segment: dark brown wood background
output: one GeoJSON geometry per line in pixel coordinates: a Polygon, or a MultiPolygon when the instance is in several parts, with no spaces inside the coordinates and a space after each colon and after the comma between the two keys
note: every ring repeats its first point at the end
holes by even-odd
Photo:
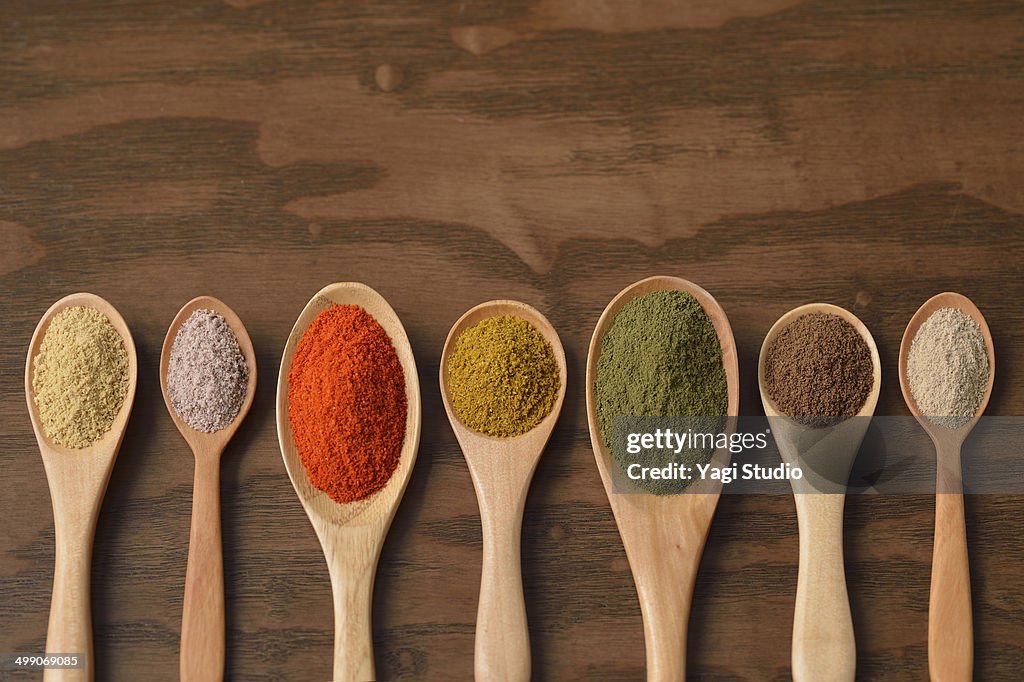
{"type": "MultiPolygon", "coordinates": [[[[298,2],[247,0],[169,2],[4,0],[0,5],[0,537],[0,651],[43,650],[53,563],[53,528],[45,477],[23,403],[24,356],[35,324],[53,300],[80,289],[103,295],[120,310],[134,332],[140,360],[139,395],[96,531],[93,589],[98,678],[102,680],[175,680],[191,496],[192,458],[166,413],[158,388],[158,353],[167,326],[182,303],[201,293],[219,296],[241,315],[256,345],[261,379],[254,408],[223,460],[223,511],[228,613],[228,677],[237,680],[322,680],[330,675],[332,616],[326,562],[283,469],[274,426],[275,376],[289,327],[308,298],[326,283],[355,279],[376,287],[402,316],[418,359],[424,398],[420,457],[381,558],[374,608],[377,668],[382,679],[468,679],[471,675],[480,554],[479,522],[471,481],[438,399],[438,359],[447,329],[464,310],[488,298],[518,298],[543,310],[559,330],[568,354],[570,382],[565,408],[530,493],[522,543],[535,677],[542,680],[638,680],[645,671],[640,613],[630,573],[588,442],[583,394],[586,347],[601,309],[620,288],[648,274],[683,275],[711,291],[730,315],[742,358],[743,412],[756,414],[755,359],[765,331],[787,309],[816,299],[847,306],[871,327],[882,353],[884,384],[878,414],[906,414],[895,375],[901,331],[917,307],[935,292],[954,289],[972,297],[989,318],[1000,368],[990,414],[1024,413],[1024,6],[1015,2],[582,1],[298,2]]],[[[797,556],[796,520],[790,496],[722,498],[705,554],[691,620],[689,672],[695,679],[787,679],[797,556]]],[[[850,498],[846,518],[846,558],[862,679],[917,680],[927,677],[926,626],[933,504],[929,497],[850,498]]],[[[975,495],[967,500],[979,680],[1017,680],[1024,665],[1024,498],[975,495]]]]}

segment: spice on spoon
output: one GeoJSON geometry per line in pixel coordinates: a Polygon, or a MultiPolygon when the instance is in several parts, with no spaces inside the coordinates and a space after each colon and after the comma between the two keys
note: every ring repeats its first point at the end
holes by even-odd
{"type": "Polygon", "coordinates": [[[34,400],[44,432],[55,444],[74,449],[89,447],[108,432],[128,393],[128,355],[123,339],[103,313],[91,307],[75,306],[63,310],[51,319],[33,362],[32,388],[34,400]]]}
{"type": "Polygon", "coordinates": [[[448,386],[452,407],[459,420],[472,429],[495,437],[512,437],[524,434],[539,424],[553,409],[560,387],[559,369],[552,346],[533,325],[518,316],[504,315],[488,318],[466,329],[455,339],[454,348],[448,360],[448,386]]]}
{"type": "Polygon", "coordinates": [[[288,417],[296,447],[311,484],[341,504],[365,499],[384,487],[398,466],[406,428],[407,404],[404,372],[392,341],[380,324],[359,305],[334,305],[317,315],[298,342],[288,375],[288,417]]]}
{"type": "MultiPolygon", "coordinates": [[[[654,467],[664,466],[659,453],[645,451],[629,457],[621,448],[613,447],[613,426],[615,417],[722,417],[727,413],[728,389],[720,342],[712,322],[696,298],[682,291],[656,291],[632,299],[621,308],[601,341],[601,349],[593,388],[601,436],[617,465],[624,471],[632,462],[654,467]]],[[[644,490],[658,494],[669,494],[682,491],[691,482],[685,479],[673,480],[644,479],[635,481],[644,490]]],[[[683,464],[689,466],[710,461],[714,451],[710,448],[695,448],[683,452],[683,464]]]]}
{"type": "Polygon", "coordinates": [[[990,367],[985,341],[979,325],[965,312],[953,308],[941,308],[932,313],[919,328],[912,342],[907,359],[907,377],[912,395],[920,413],[934,423],[951,428],[958,428],[971,419],[977,412],[988,386],[990,367]]]}
{"type": "Polygon", "coordinates": [[[766,353],[764,368],[766,390],[779,410],[801,424],[816,427],[832,426],[860,412],[874,384],[871,352],[865,340],[851,324],[840,316],[828,313],[810,313],[797,318],[781,330],[766,353]]]}
{"type": "Polygon", "coordinates": [[[249,369],[237,339],[224,317],[212,310],[198,308],[180,326],[172,343],[168,364],[167,391],[175,412],[192,428],[209,434],[224,429],[232,423],[244,402],[249,380],[249,369]]]}

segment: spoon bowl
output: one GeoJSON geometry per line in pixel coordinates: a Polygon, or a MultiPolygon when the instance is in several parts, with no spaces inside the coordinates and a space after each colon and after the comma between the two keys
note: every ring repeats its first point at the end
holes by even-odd
{"type": "Polygon", "coordinates": [[[171,419],[192,450],[195,460],[195,470],[189,548],[184,595],[180,655],[181,678],[196,681],[222,679],[225,665],[225,617],[220,502],[220,459],[223,451],[251,408],[257,384],[257,365],[254,350],[246,329],[233,310],[216,298],[204,296],[195,298],[183,306],[170,325],[163,344],[159,368],[161,389],[171,419]],[[222,316],[235,336],[248,368],[248,385],[238,412],[228,427],[209,433],[192,428],[178,413],[172,404],[167,384],[171,350],[175,339],[182,325],[195,311],[201,309],[210,310],[222,316]]]}
{"type": "Polygon", "coordinates": [[[901,391],[908,408],[931,438],[937,447],[953,443],[962,444],[976,424],[987,407],[993,389],[995,373],[995,354],[992,336],[983,314],[969,298],[955,292],[945,292],[932,297],[922,305],[910,320],[902,338],[899,356],[899,375],[901,391]],[[969,316],[980,328],[985,344],[989,362],[989,375],[987,385],[975,415],[957,428],[951,428],[932,421],[924,415],[914,399],[907,374],[909,353],[914,339],[923,324],[933,313],[944,308],[950,308],[958,310],[969,316]]]}
{"type": "Polygon", "coordinates": [[[25,386],[29,415],[43,459],[54,513],[56,551],[54,581],[46,647],[46,652],[84,655],[83,667],[76,669],[45,669],[44,680],[92,680],[94,676],[93,648],[90,603],[90,572],[93,537],[103,498],[132,408],[137,384],[138,366],[136,352],[130,330],[116,309],[104,299],[89,293],[76,293],[60,299],[49,308],[38,323],[29,346],[25,376],[25,386]],[[68,308],[78,306],[93,308],[104,314],[122,339],[128,356],[128,390],[120,409],[109,429],[100,439],[85,448],[71,449],[55,443],[46,435],[34,398],[32,383],[33,363],[51,321],[59,313],[68,308]]]}
{"type": "Polygon", "coordinates": [[[196,457],[212,456],[219,457],[224,448],[234,435],[252,406],[257,384],[257,366],[254,348],[245,326],[235,312],[223,302],[211,296],[202,296],[193,299],[182,307],[170,325],[162,347],[159,370],[162,394],[173,423],[190,446],[196,457]],[[171,402],[168,391],[167,380],[171,348],[175,338],[182,325],[197,310],[210,310],[222,316],[235,336],[247,364],[249,375],[247,389],[238,413],[228,426],[220,430],[208,433],[194,429],[180,417],[171,402]]]}
{"type": "Polygon", "coordinates": [[[770,329],[762,344],[758,364],[758,385],[763,408],[769,420],[781,454],[787,462],[803,467],[804,478],[792,481],[794,492],[844,492],[858,450],[877,406],[881,384],[881,362],[876,344],[870,332],[860,319],[845,309],[831,304],[813,303],[797,307],[780,317],[770,329]],[[810,314],[829,314],[837,316],[852,325],[868,346],[872,363],[872,387],[859,411],[853,419],[846,419],[828,427],[809,426],[793,419],[778,408],[766,387],[765,367],[767,354],[781,332],[797,319],[810,314]]]}
{"type": "Polygon", "coordinates": [[[759,390],[766,415],[783,460],[803,472],[803,478],[791,479],[799,526],[799,563],[792,646],[792,671],[795,682],[852,681],[855,677],[856,647],[845,577],[843,553],[843,521],[846,487],[851,469],[877,405],[881,382],[881,365],[876,343],[867,327],[854,315],[841,307],[822,303],[814,303],[795,308],[784,315],[771,327],[761,347],[758,366],[759,390]],[[782,330],[798,318],[810,314],[829,314],[837,316],[851,324],[868,346],[872,363],[872,388],[856,416],[825,427],[814,427],[803,424],[780,412],[766,387],[765,368],[767,354],[782,330]]]}
{"type": "Polygon", "coordinates": [[[929,609],[929,667],[932,680],[954,680],[971,679],[973,672],[973,634],[970,579],[962,480],[961,457],[962,445],[987,407],[993,388],[995,372],[995,353],[990,331],[983,315],[971,300],[961,294],[946,292],[932,297],[921,306],[909,322],[901,342],[899,360],[900,385],[906,404],[933,442],[936,450],[936,513],[929,609]],[[907,372],[910,349],[922,325],[936,310],[951,307],[966,314],[978,324],[984,340],[989,363],[988,383],[976,413],[957,428],[952,428],[928,419],[918,406],[911,391],[907,372]]]}
{"type": "Polygon", "coordinates": [[[315,530],[324,551],[330,574],[334,601],[335,633],[333,679],[337,682],[375,678],[371,631],[371,604],[376,566],[388,529],[407,486],[417,455],[421,426],[420,390],[415,360],[405,331],[396,313],[379,293],[362,283],[336,283],[323,288],[307,304],[298,317],[286,344],[279,372],[277,391],[277,425],[280,448],[290,480],[315,530]],[[407,404],[405,435],[397,468],[383,488],[364,500],[340,505],[310,483],[295,444],[288,416],[288,376],[299,340],[316,316],[334,305],[359,305],[376,320],[390,337],[404,373],[407,404]]]}
{"type": "Polygon", "coordinates": [[[439,379],[444,406],[469,468],[478,500],[483,530],[483,560],[474,657],[476,680],[529,680],[531,669],[530,644],[522,585],[520,548],[522,516],[532,476],[562,408],[567,380],[565,353],[557,333],[546,318],[532,307],[518,301],[500,300],[481,304],[466,312],[449,331],[442,353],[439,379]],[[474,430],[462,423],[453,409],[448,381],[448,363],[456,340],[465,330],[486,319],[499,316],[514,316],[528,321],[551,345],[559,371],[559,390],[552,410],[541,422],[525,434],[508,438],[490,436],[474,430]]]}
{"type": "MultiPolygon", "coordinates": [[[[702,307],[713,325],[721,346],[728,391],[727,417],[737,417],[739,410],[739,372],[736,348],[730,324],[724,310],[708,292],[689,281],[674,277],[658,276],[642,280],[623,289],[603,311],[591,339],[587,362],[587,408],[590,436],[597,464],[623,543],[638,592],[644,624],[648,681],[685,680],[688,617],[701,556],[721,489],[721,482],[709,480],[697,482],[705,492],[688,492],[676,495],[624,494],[615,491],[612,455],[601,436],[594,387],[602,341],[622,307],[636,297],[656,291],[681,291],[692,295],[702,307]]],[[[714,456],[727,462],[729,457],[727,450],[714,456]]]]}

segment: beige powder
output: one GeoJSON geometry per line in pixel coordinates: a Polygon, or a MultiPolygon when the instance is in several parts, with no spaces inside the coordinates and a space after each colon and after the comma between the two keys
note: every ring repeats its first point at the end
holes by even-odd
{"type": "Polygon", "coordinates": [[[97,441],[109,430],[126,397],[128,389],[128,355],[122,338],[104,314],[93,308],[79,306],[67,308],[53,317],[46,331],[33,364],[33,398],[38,410],[44,432],[55,443],[70,448],[85,448],[97,441]]]}
{"type": "Polygon", "coordinates": [[[951,308],[943,308],[932,313],[920,327],[912,342],[907,361],[907,376],[912,394],[919,410],[933,422],[951,428],[958,428],[975,415],[987,389],[990,369],[986,345],[979,325],[964,312],[951,308]]]}

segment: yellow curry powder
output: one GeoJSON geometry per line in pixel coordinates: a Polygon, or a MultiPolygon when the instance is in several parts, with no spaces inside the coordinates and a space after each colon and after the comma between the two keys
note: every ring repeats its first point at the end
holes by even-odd
{"type": "Polygon", "coordinates": [[[524,319],[514,316],[497,316],[482,321],[462,332],[455,341],[453,351],[448,360],[448,387],[453,410],[465,425],[484,434],[500,437],[510,437],[524,434],[539,424],[552,410],[560,389],[560,373],[551,345],[536,328],[524,319]]]}
{"type": "Polygon", "coordinates": [[[68,308],[54,316],[47,329],[33,363],[32,390],[44,432],[54,443],[75,449],[87,447],[101,438],[109,429],[125,400],[128,389],[128,356],[123,339],[104,314],[93,308],[77,306],[68,308]]]}

